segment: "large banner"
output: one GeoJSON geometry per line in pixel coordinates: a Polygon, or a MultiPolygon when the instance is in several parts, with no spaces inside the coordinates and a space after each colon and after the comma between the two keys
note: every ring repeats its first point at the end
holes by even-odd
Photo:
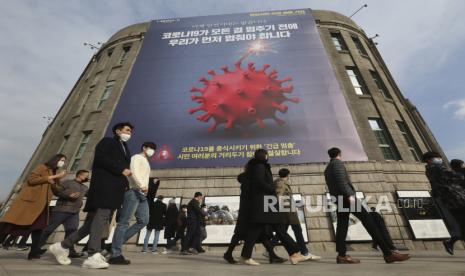
{"type": "Polygon", "coordinates": [[[293,10],[184,18],[152,21],[125,88],[114,113],[110,126],[119,121],[131,121],[136,127],[130,146],[133,152],[138,152],[143,142],[152,140],[160,145],[153,159],[153,166],[158,168],[191,167],[242,166],[257,148],[265,148],[269,150],[272,163],[302,163],[328,161],[326,150],[334,146],[343,148],[345,160],[360,161],[367,160],[348,108],[315,25],[310,9],[293,10]]]}

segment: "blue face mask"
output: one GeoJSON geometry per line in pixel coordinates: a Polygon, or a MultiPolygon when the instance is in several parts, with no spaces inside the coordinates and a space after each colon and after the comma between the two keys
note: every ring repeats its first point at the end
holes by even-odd
{"type": "Polygon", "coordinates": [[[432,164],[437,165],[441,165],[443,164],[443,160],[438,158],[434,158],[432,161],[432,164]]]}

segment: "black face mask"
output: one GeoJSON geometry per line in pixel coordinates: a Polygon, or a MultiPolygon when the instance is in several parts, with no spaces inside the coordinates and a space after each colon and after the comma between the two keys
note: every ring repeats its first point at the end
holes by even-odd
{"type": "Polygon", "coordinates": [[[81,180],[81,183],[85,183],[89,181],[89,178],[84,178],[86,179],[81,180]]]}

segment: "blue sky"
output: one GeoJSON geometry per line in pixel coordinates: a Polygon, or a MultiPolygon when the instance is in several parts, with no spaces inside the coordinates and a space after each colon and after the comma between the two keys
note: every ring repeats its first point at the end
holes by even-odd
{"type": "Polygon", "coordinates": [[[465,158],[465,81],[463,75],[465,32],[464,1],[456,0],[431,1],[413,0],[409,1],[395,0],[388,1],[370,0],[306,0],[247,0],[170,0],[136,1],[110,0],[106,1],[82,0],[12,1],[0,0],[0,116],[0,191],[0,200],[6,196],[39,142],[47,123],[43,116],[54,116],[94,52],[83,46],[84,42],[96,43],[105,41],[114,33],[125,26],[154,19],[295,8],[327,9],[349,15],[366,2],[369,6],[353,18],[366,32],[369,36],[380,35],[376,40],[381,53],[404,95],[416,104],[449,158],[465,158]]]}

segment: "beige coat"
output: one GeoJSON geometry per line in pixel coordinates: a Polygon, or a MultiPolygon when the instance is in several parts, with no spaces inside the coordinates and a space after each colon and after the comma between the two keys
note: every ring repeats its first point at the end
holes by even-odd
{"type": "Polygon", "coordinates": [[[52,184],[48,180],[49,176],[53,175],[53,171],[46,166],[42,164],[36,167],[26,180],[22,187],[22,189],[14,200],[1,221],[23,226],[32,225],[44,209],[48,205],[52,198],[52,192],[51,188],[52,184]]]}
{"type": "MultiPolygon", "coordinates": [[[[279,178],[274,181],[274,186],[276,194],[278,197],[282,196],[289,197],[292,201],[292,195],[293,193],[290,184],[288,180],[281,178],[279,178]]],[[[297,213],[298,212],[294,212],[290,211],[291,212],[286,212],[287,216],[287,220],[286,224],[293,225],[300,224],[300,222],[297,213]]]]}

